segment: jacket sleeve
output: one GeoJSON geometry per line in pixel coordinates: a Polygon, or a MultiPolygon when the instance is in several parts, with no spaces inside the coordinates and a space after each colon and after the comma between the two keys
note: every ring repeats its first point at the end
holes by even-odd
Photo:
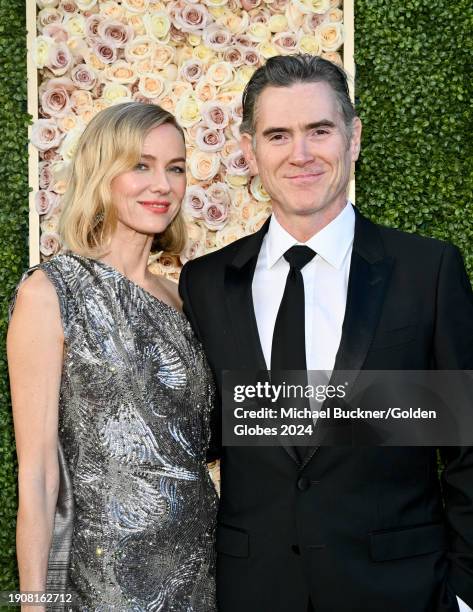
{"type": "MultiPolygon", "coordinates": [[[[439,272],[436,310],[436,326],[434,338],[434,356],[436,369],[451,370],[473,370],[473,294],[459,250],[449,244],[445,249],[439,272]]],[[[442,475],[442,486],[444,497],[449,543],[449,555],[450,565],[449,582],[454,593],[473,608],[473,447],[449,447],[441,448],[441,456],[445,466],[442,475]]]]}

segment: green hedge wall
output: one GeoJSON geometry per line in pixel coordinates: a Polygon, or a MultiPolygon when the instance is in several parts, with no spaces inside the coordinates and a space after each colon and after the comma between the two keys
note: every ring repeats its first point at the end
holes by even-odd
{"type": "MultiPolygon", "coordinates": [[[[374,220],[403,229],[450,240],[461,248],[469,269],[473,274],[473,239],[471,122],[472,110],[468,88],[468,66],[471,61],[472,41],[470,35],[473,18],[471,0],[428,2],[424,0],[355,0],[356,30],[355,44],[357,65],[356,86],[359,112],[364,124],[362,155],[357,171],[357,205],[374,220]]],[[[0,118],[2,129],[0,145],[0,177],[2,188],[0,196],[0,334],[2,344],[5,338],[9,297],[23,269],[27,268],[27,224],[28,220],[26,82],[24,3],[20,0],[0,0],[0,118]]],[[[0,366],[0,591],[17,588],[17,580],[14,551],[14,530],[16,502],[14,449],[12,435],[6,364],[2,354],[0,366]]]]}
{"type": "Polygon", "coordinates": [[[0,0],[0,195],[0,341],[2,348],[0,352],[0,590],[10,590],[16,587],[17,577],[15,558],[16,470],[6,361],[3,349],[7,327],[8,303],[14,287],[22,272],[28,266],[28,155],[27,150],[26,77],[25,4],[22,0],[0,0]]]}

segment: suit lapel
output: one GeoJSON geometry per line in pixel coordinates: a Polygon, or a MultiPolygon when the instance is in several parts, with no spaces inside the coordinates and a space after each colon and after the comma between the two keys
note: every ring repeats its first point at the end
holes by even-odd
{"type": "MultiPolygon", "coordinates": [[[[341,339],[335,362],[334,369],[330,383],[335,385],[347,383],[351,389],[364,363],[378,324],[391,274],[394,260],[386,255],[377,227],[355,210],[356,214],[355,233],[350,270],[347,297],[347,301],[341,339]]],[[[304,460],[303,465],[306,465],[316,451],[314,446],[304,460]]]]}
{"type": "MultiPolygon", "coordinates": [[[[235,341],[238,348],[238,356],[236,360],[240,369],[253,370],[258,377],[268,380],[267,369],[260,341],[255,314],[252,293],[252,283],[258,257],[264,236],[268,230],[270,219],[270,217],[257,233],[253,234],[237,252],[235,257],[227,267],[225,274],[225,300],[235,334],[235,341]]],[[[282,446],[294,461],[299,462],[294,448],[288,445],[286,439],[280,438],[282,446]]]]}

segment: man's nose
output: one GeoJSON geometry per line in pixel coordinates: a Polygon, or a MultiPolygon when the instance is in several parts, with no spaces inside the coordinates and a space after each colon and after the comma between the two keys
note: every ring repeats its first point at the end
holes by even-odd
{"type": "Polygon", "coordinates": [[[306,137],[299,137],[294,139],[290,157],[290,162],[299,165],[304,165],[310,161],[312,161],[314,156],[310,148],[306,137]]]}

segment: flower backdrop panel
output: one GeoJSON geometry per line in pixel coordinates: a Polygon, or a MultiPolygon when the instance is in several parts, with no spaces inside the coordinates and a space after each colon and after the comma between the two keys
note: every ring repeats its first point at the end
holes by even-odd
{"type": "Polygon", "coordinates": [[[255,70],[273,55],[303,52],[321,56],[342,65],[353,75],[353,1],[326,0],[37,0],[37,6],[31,1],[28,9],[29,51],[29,108],[36,120],[31,128],[30,183],[33,188],[30,219],[30,242],[31,264],[51,256],[61,249],[57,226],[70,165],[79,137],[88,121],[99,111],[111,105],[129,100],[160,105],[174,114],[186,133],[189,184],[183,206],[188,232],[187,246],[179,255],[153,254],[150,262],[152,270],[177,281],[180,266],[188,260],[225,245],[260,228],[270,212],[269,199],[258,177],[251,177],[239,146],[239,128],[242,113],[241,96],[245,85],[255,70]]]}

